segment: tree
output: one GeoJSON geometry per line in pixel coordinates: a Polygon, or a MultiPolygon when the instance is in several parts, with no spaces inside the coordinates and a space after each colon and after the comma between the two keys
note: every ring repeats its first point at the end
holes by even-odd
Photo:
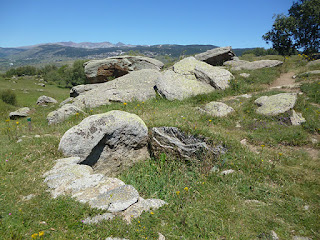
{"type": "Polygon", "coordinates": [[[290,55],[296,51],[296,49],[301,49],[304,53],[309,54],[314,53],[319,51],[320,37],[320,0],[298,0],[298,1],[293,3],[293,4],[289,10],[289,16],[283,15],[283,14],[275,16],[275,20],[271,30],[264,35],[263,34],[263,38],[267,43],[272,41],[273,48],[279,52],[282,56],[290,55]]]}

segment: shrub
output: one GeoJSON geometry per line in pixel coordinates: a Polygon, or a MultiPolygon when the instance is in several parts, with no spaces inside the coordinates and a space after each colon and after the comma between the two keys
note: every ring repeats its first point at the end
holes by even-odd
{"type": "Polygon", "coordinates": [[[6,89],[8,90],[3,90],[0,94],[0,96],[3,102],[4,102],[11,105],[16,105],[17,101],[16,99],[16,95],[12,90],[6,89]]]}

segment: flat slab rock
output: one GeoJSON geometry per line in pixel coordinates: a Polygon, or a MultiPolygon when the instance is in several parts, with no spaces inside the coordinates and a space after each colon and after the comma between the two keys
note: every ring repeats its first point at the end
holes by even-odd
{"type": "Polygon", "coordinates": [[[22,107],[24,108],[21,108],[13,112],[10,112],[9,117],[11,119],[15,119],[23,117],[27,117],[28,116],[30,112],[30,108],[26,107],[22,107]]]}
{"type": "Polygon", "coordinates": [[[88,203],[91,207],[109,211],[107,213],[90,218],[86,218],[83,222],[89,224],[96,223],[105,220],[110,220],[116,215],[121,215],[126,221],[130,222],[132,217],[133,218],[139,217],[143,211],[147,211],[151,209],[157,209],[167,203],[159,199],[142,199],[136,189],[132,185],[127,185],[122,181],[116,178],[110,178],[101,174],[95,174],[90,166],[86,165],[80,164],[81,160],[79,157],[69,157],[71,158],[57,159],[54,167],[49,171],[44,174],[44,182],[48,185],[49,191],[53,198],[63,195],[70,195],[82,203],[88,203]]]}
{"type": "Polygon", "coordinates": [[[281,93],[276,95],[268,96],[263,96],[255,100],[255,103],[259,106],[256,112],[263,115],[269,115],[274,116],[288,111],[294,107],[297,99],[297,94],[295,93],[281,93]]]}
{"type": "Polygon", "coordinates": [[[277,66],[283,64],[283,62],[276,60],[260,60],[252,62],[241,60],[231,60],[233,61],[228,61],[224,62],[225,67],[226,66],[230,66],[232,71],[239,70],[254,70],[264,68],[268,68],[277,66]]]}
{"type": "Polygon", "coordinates": [[[205,107],[201,110],[203,111],[207,114],[208,114],[215,117],[222,117],[226,116],[231,113],[234,112],[234,109],[226,104],[221,102],[217,102],[213,101],[205,105],[205,107]]]}
{"type": "Polygon", "coordinates": [[[83,164],[92,166],[96,172],[106,174],[109,176],[113,176],[117,174],[125,168],[132,166],[136,162],[150,158],[147,147],[148,135],[148,129],[144,122],[136,115],[121,111],[115,110],[106,113],[89,116],[77,125],[68,130],[63,136],[59,144],[59,150],[66,156],[76,156],[81,158],[83,164]]]}

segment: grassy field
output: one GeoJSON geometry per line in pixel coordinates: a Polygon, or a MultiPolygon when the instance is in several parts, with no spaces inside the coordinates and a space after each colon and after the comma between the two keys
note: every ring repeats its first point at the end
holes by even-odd
{"type": "Polygon", "coordinates": [[[17,96],[17,107],[0,102],[0,239],[42,239],[104,239],[110,236],[132,239],[158,239],[158,231],[169,239],[267,239],[271,230],[275,231],[281,239],[291,239],[296,235],[320,239],[320,137],[319,78],[303,79],[301,90],[305,93],[299,96],[295,110],[302,113],[307,122],[301,126],[292,126],[286,123],[288,116],[284,114],[277,117],[267,117],[256,114],[254,102],[259,96],[280,93],[283,89],[269,90],[268,86],[282,73],[292,71],[299,73],[308,69],[300,56],[292,56],[282,66],[270,69],[246,71],[252,75],[247,79],[241,77],[238,72],[234,72],[235,77],[229,89],[187,99],[183,101],[169,101],[159,98],[143,102],[131,102],[126,105],[119,103],[88,110],[88,114],[95,114],[117,109],[136,114],[141,117],[149,128],[156,126],[176,126],[190,134],[201,135],[209,138],[215,143],[223,144],[229,151],[217,159],[205,158],[195,163],[183,162],[172,157],[163,155],[161,159],[152,159],[140,163],[118,176],[123,181],[134,186],[144,198],[161,198],[169,204],[155,211],[144,213],[129,225],[119,218],[94,225],[85,225],[80,221],[89,216],[93,216],[104,211],[95,210],[68,197],[51,198],[42,177],[43,173],[51,169],[55,160],[64,156],[57,150],[60,139],[66,130],[79,123],[86,116],[78,115],[61,124],[53,126],[47,126],[46,115],[58,106],[36,107],[36,99],[42,95],[53,97],[60,102],[68,97],[69,90],[50,85],[43,88],[35,84],[39,81],[33,78],[23,77],[14,80],[0,78],[0,89],[13,89],[17,96]],[[200,114],[195,109],[213,100],[224,101],[234,108],[235,112],[226,118],[217,118],[200,114]],[[31,108],[32,130],[30,130],[26,119],[13,120],[7,121],[9,112],[25,105],[31,108]],[[224,176],[217,172],[211,174],[210,169],[215,166],[221,170],[234,169],[235,173],[224,176]],[[252,92],[252,99],[231,97],[252,92]],[[242,139],[247,139],[247,147],[240,143],[242,139]],[[31,194],[35,195],[30,201],[24,198],[31,194]],[[22,142],[16,143],[19,138],[22,142]]]}

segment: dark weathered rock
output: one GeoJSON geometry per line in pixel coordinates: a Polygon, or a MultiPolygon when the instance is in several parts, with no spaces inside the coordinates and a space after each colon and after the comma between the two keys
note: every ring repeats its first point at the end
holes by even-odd
{"type": "Polygon", "coordinates": [[[97,83],[106,82],[112,79],[125,75],[131,71],[135,71],[145,69],[150,69],[159,70],[163,67],[163,63],[157,60],[151,58],[139,56],[117,56],[101,60],[92,60],[84,64],[85,68],[85,73],[87,78],[90,83],[97,83]]]}
{"type": "Polygon", "coordinates": [[[227,61],[232,60],[235,55],[232,51],[232,48],[230,47],[220,47],[222,48],[217,48],[210,50],[206,51],[206,52],[195,55],[195,58],[198,60],[203,61],[209,64],[214,66],[218,66],[223,65],[224,62],[227,61]]]}
{"type": "Polygon", "coordinates": [[[176,127],[156,127],[152,129],[150,140],[151,153],[157,157],[158,157],[163,153],[176,156],[176,157],[187,160],[196,159],[203,160],[203,154],[211,154],[216,155],[225,153],[226,149],[220,145],[213,147],[206,143],[205,139],[199,138],[191,135],[189,136],[182,132],[176,127]]]}

